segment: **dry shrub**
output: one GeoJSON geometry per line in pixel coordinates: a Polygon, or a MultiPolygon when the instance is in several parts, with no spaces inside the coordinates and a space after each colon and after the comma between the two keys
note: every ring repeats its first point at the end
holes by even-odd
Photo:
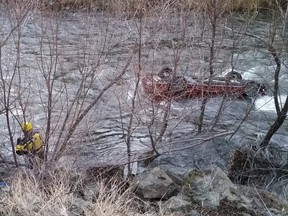
{"type": "Polygon", "coordinates": [[[198,9],[205,11],[209,10],[210,9],[212,4],[215,4],[218,9],[224,12],[235,11],[247,11],[256,10],[262,8],[267,8],[268,4],[270,4],[272,0],[191,0],[191,8],[198,9]]]}
{"type": "Polygon", "coordinates": [[[160,216],[162,214],[156,213],[155,209],[148,204],[137,198],[133,192],[134,187],[126,188],[126,186],[118,182],[118,179],[111,179],[107,183],[107,179],[98,181],[98,185],[99,189],[98,194],[96,201],[90,204],[88,210],[84,212],[86,216],[122,216],[126,215],[141,216],[160,216]]]}
{"type": "MultiPolygon", "coordinates": [[[[135,12],[139,11],[140,9],[146,11],[152,10],[159,7],[168,7],[182,9],[199,9],[206,10],[208,5],[214,2],[220,7],[226,11],[237,10],[252,10],[260,8],[265,8],[269,4],[273,2],[272,0],[76,0],[59,0],[51,1],[46,0],[51,4],[58,4],[62,8],[75,8],[84,6],[95,7],[102,10],[108,10],[115,13],[124,12],[128,13],[135,12]]],[[[281,0],[278,2],[285,2],[285,0],[281,0]]]]}
{"type": "MultiPolygon", "coordinates": [[[[216,0],[148,0],[144,0],[144,4],[139,2],[143,2],[143,0],[107,0],[107,5],[113,5],[112,10],[121,8],[121,11],[134,11],[139,10],[139,4],[146,11],[154,10],[156,8],[160,8],[167,7],[171,9],[184,10],[198,10],[207,11],[211,4],[216,4],[218,9],[224,12],[237,11],[248,11],[262,9],[267,9],[273,7],[277,7],[275,0],[216,0]]],[[[279,0],[278,2],[282,5],[287,4],[286,0],[279,0]]]]}
{"type": "Polygon", "coordinates": [[[117,183],[110,183],[108,187],[107,186],[104,182],[100,182],[98,183],[99,189],[99,193],[96,202],[91,205],[91,209],[87,212],[86,213],[87,216],[113,216],[121,213],[125,215],[135,215],[137,210],[133,208],[134,203],[134,199],[131,195],[130,191],[126,190],[123,192],[117,183]]]}
{"type": "MultiPolygon", "coordinates": [[[[56,169],[35,174],[35,171],[28,170],[24,169],[17,172],[13,177],[10,183],[11,191],[9,196],[0,196],[0,206],[4,205],[0,211],[0,215],[11,216],[19,215],[24,216],[31,216],[38,215],[49,216],[68,215],[72,213],[70,211],[76,197],[80,198],[77,190],[85,188],[83,177],[65,169],[56,169]]],[[[130,189],[122,188],[118,181],[112,179],[109,183],[100,180],[97,184],[99,192],[96,200],[89,200],[85,201],[88,207],[84,209],[86,216],[105,216],[128,215],[156,215],[155,213],[139,214],[139,208],[135,198],[130,189]]]]}
{"type": "MultiPolygon", "coordinates": [[[[126,16],[133,17],[138,16],[143,13],[147,16],[156,12],[164,9],[170,13],[174,13],[175,11],[192,10],[197,10],[206,11],[210,9],[212,4],[216,4],[218,11],[226,12],[235,11],[248,11],[260,9],[265,8],[277,7],[275,1],[269,0],[75,0],[45,0],[41,1],[31,0],[25,0],[25,1],[25,5],[29,5],[33,4],[39,8],[47,9],[48,8],[55,10],[70,9],[77,9],[84,8],[101,10],[108,11],[114,14],[125,14],[126,16]]],[[[279,3],[283,5],[288,3],[284,0],[279,0],[279,3]]],[[[14,0],[11,2],[16,2],[22,3],[18,0],[14,0]]],[[[5,2],[0,0],[1,3],[5,2]]]]}
{"type": "Polygon", "coordinates": [[[32,171],[28,170],[23,170],[16,173],[12,179],[11,186],[11,191],[10,196],[2,199],[6,199],[0,201],[6,204],[2,210],[4,215],[21,215],[25,216],[38,215],[63,215],[63,212],[67,212],[67,207],[69,203],[70,198],[69,193],[70,190],[68,172],[53,177],[52,173],[49,173],[49,184],[44,184],[45,180],[40,180],[38,175],[35,175],[32,171]],[[45,185],[45,189],[43,186],[45,185]]]}
{"type": "MultiPolygon", "coordinates": [[[[265,8],[277,7],[276,0],[45,0],[41,1],[31,0],[25,0],[25,5],[29,5],[31,4],[41,6],[45,8],[49,7],[53,9],[62,9],[95,8],[99,10],[105,10],[117,14],[121,13],[121,14],[125,13],[129,15],[136,15],[140,11],[148,14],[152,11],[163,9],[170,9],[170,11],[179,10],[200,10],[205,11],[214,2],[217,6],[219,8],[224,11],[247,11],[260,9],[265,8]]],[[[283,5],[287,4],[287,0],[278,0],[279,4],[283,5]]],[[[21,3],[22,1],[17,0],[10,1],[8,2],[18,3],[17,2],[21,3]]],[[[0,3],[4,3],[6,1],[0,1],[0,3]]]]}

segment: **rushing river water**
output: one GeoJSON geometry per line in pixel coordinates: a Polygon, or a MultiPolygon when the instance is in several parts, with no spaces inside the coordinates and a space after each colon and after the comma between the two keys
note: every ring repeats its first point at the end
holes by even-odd
{"type": "MultiPolygon", "coordinates": [[[[141,35],[141,76],[146,72],[155,73],[164,65],[173,66],[177,63],[178,73],[189,77],[194,76],[203,77],[207,76],[209,67],[209,47],[211,36],[209,23],[204,23],[197,14],[192,13],[184,19],[178,16],[168,17],[163,13],[156,17],[143,18],[142,22],[110,16],[102,12],[88,13],[83,12],[56,14],[52,15],[33,13],[26,17],[20,26],[9,36],[9,32],[18,24],[14,17],[4,12],[0,16],[2,40],[8,39],[3,45],[1,66],[6,84],[11,82],[11,118],[15,140],[21,134],[15,117],[23,121],[23,110],[21,104],[26,107],[25,115],[44,135],[47,119],[47,79],[50,75],[53,80],[52,117],[51,145],[56,142],[68,110],[75,97],[79,99],[72,109],[76,116],[70,116],[67,123],[73,122],[81,110],[94,100],[104,86],[122,71],[141,35]],[[80,93],[77,88],[84,85],[80,93]],[[85,76],[85,83],[81,82],[85,76]]],[[[66,154],[64,160],[81,167],[103,163],[119,163],[125,161],[127,129],[129,124],[133,95],[137,79],[136,73],[139,69],[138,53],[136,54],[126,73],[102,98],[90,111],[77,128],[70,143],[72,147],[66,154]]],[[[233,62],[233,67],[242,74],[245,79],[251,79],[266,83],[272,88],[275,64],[264,44],[242,33],[247,30],[251,34],[266,39],[269,31],[267,21],[262,19],[254,22],[246,29],[246,23],[236,13],[234,17],[220,22],[218,26],[214,66],[216,75],[223,75],[230,70],[233,62]]],[[[232,136],[229,142],[233,142],[239,145],[256,142],[267,131],[275,116],[274,102],[271,94],[255,100],[255,106],[248,102],[230,99],[226,101],[220,120],[213,132],[221,133],[238,128],[237,133],[232,136]],[[248,109],[250,113],[243,124],[242,122],[248,109]]],[[[197,129],[195,125],[200,112],[201,99],[189,101],[176,101],[172,103],[169,124],[162,143],[164,149],[169,152],[181,147],[185,148],[198,143],[197,139],[204,139],[212,134],[196,135],[197,129]]],[[[153,105],[145,97],[139,87],[134,114],[131,142],[134,157],[151,147],[148,126],[151,122],[153,109],[157,110],[156,120],[162,116],[165,103],[153,105]]],[[[203,125],[209,126],[215,117],[223,98],[215,98],[208,101],[203,125]]],[[[5,117],[3,113],[0,118],[3,152],[8,159],[11,154],[5,117]]],[[[182,159],[176,158],[178,166],[185,160],[189,163],[191,154],[205,160],[200,147],[180,154],[182,159]]],[[[281,101],[285,100],[288,75],[286,67],[282,67],[280,78],[281,94],[281,101]]],[[[287,125],[286,123],[273,138],[273,142],[287,144],[287,125]]],[[[220,147],[210,152],[209,161],[220,159],[216,156],[221,151],[220,147]]],[[[156,124],[153,133],[158,133],[156,124]]]]}

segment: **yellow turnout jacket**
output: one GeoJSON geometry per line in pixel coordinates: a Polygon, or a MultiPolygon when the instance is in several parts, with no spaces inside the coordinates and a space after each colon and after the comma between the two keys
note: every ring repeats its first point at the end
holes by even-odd
{"type": "Polygon", "coordinates": [[[31,153],[32,154],[36,154],[41,151],[43,146],[43,142],[41,137],[39,133],[37,132],[31,134],[33,135],[29,138],[25,138],[17,141],[16,149],[16,153],[20,155],[25,154],[31,153]]]}

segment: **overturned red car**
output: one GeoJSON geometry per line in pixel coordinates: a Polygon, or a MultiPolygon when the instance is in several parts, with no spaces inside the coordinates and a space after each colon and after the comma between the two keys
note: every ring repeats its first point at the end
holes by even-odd
{"type": "Polygon", "coordinates": [[[226,95],[241,99],[249,97],[254,97],[258,95],[266,95],[267,87],[265,84],[261,84],[255,81],[249,80],[243,80],[241,74],[236,72],[232,72],[228,73],[225,77],[215,77],[201,81],[194,78],[192,81],[187,81],[186,77],[172,75],[172,68],[166,67],[159,71],[158,75],[146,74],[142,79],[142,85],[145,93],[148,98],[152,100],[157,102],[165,100],[178,99],[183,99],[208,98],[226,95]]]}

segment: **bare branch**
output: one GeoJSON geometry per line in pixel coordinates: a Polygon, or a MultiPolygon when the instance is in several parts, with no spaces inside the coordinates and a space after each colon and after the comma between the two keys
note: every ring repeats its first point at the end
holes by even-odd
{"type": "Polygon", "coordinates": [[[82,113],[77,118],[69,130],[67,135],[65,136],[64,140],[59,149],[58,151],[56,147],[56,150],[54,151],[58,153],[56,154],[55,154],[54,159],[56,161],[60,158],[65,149],[67,145],[69,140],[79,124],[91,109],[95,106],[105,93],[108,89],[110,89],[113,85],[119,81],[126,72],[134,56],[137,51],[137,49],[136,48],[133,52],[133,53],[129,58],[126,64],[119,75],[110,82],[105,86],[94,100],[94,101],[90,103],[82,113]]]}

